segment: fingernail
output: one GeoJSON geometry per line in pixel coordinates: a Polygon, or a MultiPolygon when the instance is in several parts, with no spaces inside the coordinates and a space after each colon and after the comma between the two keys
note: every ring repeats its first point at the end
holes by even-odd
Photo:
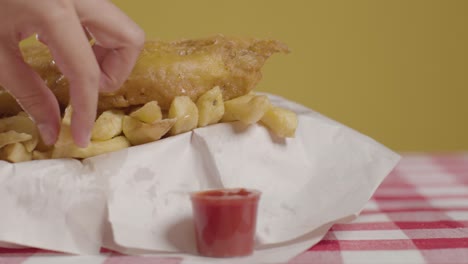
{"type": "Polygon", "coordinates": [[[38,124],[38,126],[37,126],[42,138],[43,142],[47,145],[52,145],[56,142],[57,138],[57,133],[51,126],[44,124],[38,124]]]}

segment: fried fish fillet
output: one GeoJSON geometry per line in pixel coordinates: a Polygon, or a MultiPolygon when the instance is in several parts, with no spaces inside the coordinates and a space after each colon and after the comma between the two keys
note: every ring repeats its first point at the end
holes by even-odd
{"type": "MultiPolygon", "coordinates": [[[[152,100],[156,100],[163,110],[167,110],[175,96],[187,95],[194,101],[201,95],[215,86],[219,86],[223,93],[223,99],[228,100],[245,94],[252,90],[262,78],[261,69],[267,59],[273,54],[279,52],[286,53],[290,51],[287,46],[277,40],[263,40],[247,38],[232,38],[219,35],[212,37],[193,40],[183,40],[171,42],[161,41],[147,41],[140,55],[132,72],[120,89],[112,93],[100,93],[98,107],[100,111],[118,108],[125,108],[137,105],[141,105],[152,100]]],[[[60,72],[46,47],[42,45],[35,45],[23,48],[23,55],[27,63],[35,69],[45,81],[47,85],[54,93],[62,107],[67,105],[69,100],[68,83],[66,79],[60,72]]],[[[0,90],[0,114],[14,114],[20,110],[11,96],[5,90],[0,90]]]]}

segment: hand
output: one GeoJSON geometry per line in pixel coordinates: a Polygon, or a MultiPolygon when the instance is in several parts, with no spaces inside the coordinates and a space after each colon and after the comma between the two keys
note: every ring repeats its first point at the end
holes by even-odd
{"type": "Polygon", "coordinates": [[[70,98],[73,109],[71,129],[75,143],[82,148],[89,143],[91,131],[95,119],[99,90],[108,92],[119,88],[129,75],[144,44],[144,33],[134,22],[108,0],[0,0],[0,84],[12,94],[23,108],[35,121],[46,144],[53,144],[57,139],[60,127],[60,115],[58,102],[53,94],[46,86],[43,80],[24,62],[18,45],[20,41],[34,34],[38,35],[39,40],[48,46],[56,63],[70,83],[70,98]],[[95,38],[95,46],[90,46],[88,36],[95,38]]]}

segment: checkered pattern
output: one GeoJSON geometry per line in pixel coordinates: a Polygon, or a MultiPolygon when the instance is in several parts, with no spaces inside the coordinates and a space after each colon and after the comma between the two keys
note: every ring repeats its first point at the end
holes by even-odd
{"type": "MultiPolygon", "coordinates": [[[[468,154],[455,154],[451,155],[406,155],[397,167],[385,180],[357,219],[351,223],[335,225],[328,233],[321,242],[293,259],[287,264],[319,263],[468,263],[468,154]]],[[[71,263],[92,263],[119,264],[124,263],[147,264],[177,264],[183,261],[178,258],[124,256],[104,249],[101,256],[68,256],[35,249],[0,249],[0,264],[71,263]]]]}
{"type": "Polygon", "coordinates": [[[335,225],[328,233],[321,242],[289,262],[290,264],[309,263],[460,263],[468,263],[468,154],[459,154],[455,155],[405,155],[399,165],[386,179],[378,189],[358,218],[351,223],[335,225]]]}

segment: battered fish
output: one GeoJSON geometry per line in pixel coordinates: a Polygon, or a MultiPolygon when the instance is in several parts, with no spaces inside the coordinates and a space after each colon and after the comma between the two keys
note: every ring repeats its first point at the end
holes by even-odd
{"type": "MultiPolygon", "coordinates": [[[[100,111],[118,108],[125,108],[143,104],[151,100],[156,100],[163,110],[167,110],[175,96],[186,95],[195,100],[202,94],[215,86],[219,86],[222,90],[224,99],[226,100],[246,94],[254,88],[261,79],[261,69],[267,59],[273,54],[278,52],[289,53],[288,47],[276,40],[262,40],[246,38],[230,38],[220,35],[208,38],[193,40],[182,40],[173,42],[157,41],[147,41],[130,76],[120,89],[113,93],[100,94],[98,107],[100,111]]],[[[67,80],[60,72],[46,47],[41,44],[23,49],[24,58],[40,75],[56,96],[62,107],[68,105],[69,97],[67,80]]],[[[0,114],[16,114],[20,109],[10,95],[2,89],[0,93],[0,114]]]]}

